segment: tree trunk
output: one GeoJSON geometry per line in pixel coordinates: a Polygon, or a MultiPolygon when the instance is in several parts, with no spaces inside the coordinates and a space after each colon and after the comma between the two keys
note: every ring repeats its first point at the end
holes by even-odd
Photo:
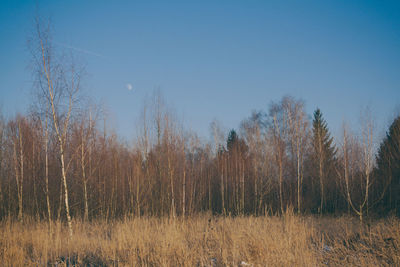
{"type": "Polygon", "coordinates": [[[221,195],[222,207],[222,211],[223,215],[226,215],[225,203],[225,199],[224,192],[225,191],[224,186],[224,160],[222,160],[221,169],[221,182],[220,180],[221,186],[221,195]]]}
{"type": "Polygon", "coordinates": [[[254,161],[253,165],[254,167],[254,215],[257,216],[258,214],[258,176],[257,169],[257,165],[254,161]]]}
{"type": "MultiPolygon", "coordinates": [[[[184,158],[183,165],[183,175],[182,192],[182,216],[185,217],[186,213],[185,206],[186,208],[186,171],[185,160],[184,158]]],[[[183,155],[184,157],[186,156],[184,155],[183,155]]]]}
{"type": "Polygon", "coordinates": [[[245,166],[244,165],[244,160],[241,160],[242,164],[241,175],[241,189],[242,187],[241,194],[241,202],[242,214],[246,213],[245,212],[245,185],[244,170],[245,166]]]}
{"type": "Polygon", "coordinates": [[[72,224],[69,207],[68,196],[67,177],[65,167],[64,155],[64,151],[61,143],[60,145],[60,154],[62,169],[62,175],[64,190],[64,197],[66,212],[67,221],[69,232],[69,236],[72,237],[73,232],[72,228],[72,224]]]}
{"type": "Polygon", "coordinates": [[[20,153],[20,190],[19,209],[19,216],[18,214],[19,220],[23,221],[22,220],[23,213],[23,189],[24,171],[24,156],[22,140],[21,128],[19,125],[19,135],[20,153]]]}
{"type": "Polygon", "coordinates": [[[45,143],[45,181],[46,199],[47,208],[49,227],[50,233],[52,233],[51,214],[51,209],[49,195],[49,178],[48,159],[48,137],[47,120],[47,116],[46,119],[46,124],[45,143]]]}
{"type": "Polygon", "coordinates": [[[87,187],[87,181],[85,167],[85,150],[84,152],[85,143],[83,135],[84,135],[83,131],[83,127],[82,129],[81,138],[81,162],[82,176],[84,199],[84,221],[87,221],[88,219],[88,206],[87,187]]]}
{"type": "MultiPolygon", "coordinates": [[[[176,214],[174,213],[176,212],[175,205],[175,201],[174,186],[173,175],[173,171],[171,165],[171,161],[169,153],[169,151],[167,151],[168,170],[169,177],[171,190],[171,214],[172,218],[175,218],[176,214]]],[[[167,145],[168,147],[168,144],[167,145]]]]}
{"type": "Polygon", "coordinates": [[[300,214],[301,210],[301,183],[300,166],[300,156],[299,145],[297,142],[297,191],[298,205],[298,209],[297,213],[300,214]]]}
{"type": "Polygon", "coordinates": [[[280,158],[279,161],[279,188],[280,204],[281,211],[282,213],[284,212],[283,207],[283,194],[282,190],[283,184],[283,166],[282,158],[280,158]]]}

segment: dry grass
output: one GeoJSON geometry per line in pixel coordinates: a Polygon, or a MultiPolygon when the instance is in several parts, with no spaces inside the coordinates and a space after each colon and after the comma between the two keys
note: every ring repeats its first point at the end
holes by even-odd
{"type": "Polygon", "coordinates": [[[49,233],[48,224],[31,222],[20,223],[2,222],[0,226],[0,263],[5,266],[171,266],[382,266],[400,266],[400,223],[398,219],[390,219],[373,223],[370,227],[360,225],[356,220],[349,218],[332,218],[298,217],[289,213],[281,217],[265,217],[211,218],[205,215],[191,218],[174,220],[151,218],[139,218],[108,223],[101,221],[86,223],[74,222],[74,236],[69,240],[66,226],[59,224],[54,225],[52,234],[49,233]]]}

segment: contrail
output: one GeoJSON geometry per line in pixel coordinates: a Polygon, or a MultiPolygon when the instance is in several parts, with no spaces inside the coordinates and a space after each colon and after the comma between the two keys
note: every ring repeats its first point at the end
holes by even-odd
{"type": "Polygon", "coordinates": [[[57,42],[53,42],[56,44],[60,46],[62,46],[66,48],[70,49],[83,53],[91,55],[98,57],[104,58],[108,58],[100,54],[87,50],[72,46],[57,42]]]}

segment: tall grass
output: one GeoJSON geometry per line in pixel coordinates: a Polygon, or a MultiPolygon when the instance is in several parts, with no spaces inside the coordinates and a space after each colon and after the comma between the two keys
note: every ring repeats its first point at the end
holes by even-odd
{"type": "Polygon", "coordinates": [[[9,266],[131,266],[327,266],[400,266],[400,223],[398,219],[389,219],[375,222],[370,225],[360,225],[357,221],[350,218],[333,218],[299,217],[289,212],[283,216],[259,217],[239,217],[233,218],[213,217],[204,215],[182,219],[154,218],[137,218],[111,222],[99,221],[87,222],[73,221],[74,235],[69,239],[67,226],[55,222],[50,233],[47,222],[24,221],[24,223],[4,221],[0,224],[0,265],[9,266]]]}

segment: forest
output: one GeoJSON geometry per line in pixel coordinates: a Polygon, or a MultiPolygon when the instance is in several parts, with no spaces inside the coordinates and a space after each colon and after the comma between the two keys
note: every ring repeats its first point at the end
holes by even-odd
{"type": "Polygon", "coordinates": [[[394,118],[384,137],[380,140],[371,109],[363,110],[358,132],[343,122],[340,136],[334,138],[323,115],[323,107],[316,108],[313,114],[307,114],[305,101],[288,95],[266,104],[265,109],[253,112],[234,129],[226,132],[216,119],[210,123],[210,141],[200,137],[194,132],[188,131],[158,89],[144,102],[137,124],[137,134],[129,143],[112,129],[104,110],[87,96],[81,81],[84,70],[71,56],[56,51],[52,45],[50,26],[37,21],[35,32],[28,43],[32,55],[33,95],[28,112],[8,117],[0,116],[0,230],[4,239],[0,241],[0,257],[6,265],[58,265],[106,266],[122,264],[144,266],[248,266],[247,262],[298,265],[308,266],[321,264],[338,265],[345,263],[353,265],[398,264],[398,217],[400,213],[400,115],[394,118]],[[99,237],[97,250],[86,243],[94,237],[99,237]],[[18,233],[24,241],[23,249],[19,249],[18,233]],[[320,224],[337,224],[333,230],[320,224]],[[272,230],[277,237],[266,240],[272,230]],[[190,254],[196,245],[198,254],[190,254]],[[355,253],[353,258],[346,257],[347,253],[355,253]],[[158,231],[164,232],[165,236],[155,235],[158,231]]]}
{"type": "Polygon", "coordinates": [[[390,215],[400,216],[400,115],[395,118],[382,140],[378,140],[372,112],[367,108],[360,119],[360,132],[354,132],[348,125],[343,124],[341,137],[334,139],[320,109],[311,114],[306,113],[304,100],[284,95],[281,100],[269,103],[264,110],[254,112],[242,121],[238,128],[225,133],[217,120],[210,123],[211,140],[205,141],[192,132],[186,130],[171,107],[166,104],[161,91],[156,91],[144,102],[133,144],[127,144],[113,129],[109,129],[106,115],[84,93],[81,83],[82,68],[71,58],[53,51],[50,29],[37,21],[36,31],[28,44],[33,56],[34,95],[29,112],[8,118],[0,117],[0,219],[15,218],[22,221],[25,216],[41,219],[71,221],[71,217],[81,218],[86,221],[96,218],[109,219],[137,216],[188,216],[203,212],[230,216],[280,214],[290,207],[298,214],[353,214],[361,219],[371,216],[375,218],[390,215]]]}
{"type": "Polygon", "coordinates": [[[171,107],[167,106],[160,91],[156,91],[144,102],[137,129],[138,134],[130,145],[107,127],[107,120],[101,109],[86,97],[80,83],[82,71],[72,58],[64,58],[52,50],[50,30],[42,27],[38,21],[36,31],[30,43],[33,58],[34,96],[29,113],[0,119],[0,219],[15,218],[22,221],[25,216],[50,220],[70,220],[72,216],[88,220],[95,218],[111,219],[135,216],[186,216],[206,212],[223,215],[254,215],[281,214],[290,206],[299,214],[351,214],[361,218],[400,215],[400,116],[394,119],[383,140],[377,140],[377,130],[370,110],[363,111],[360,132],[355,132],[343,123],[341,139],[334,139],[320,109],[311,114],[306,113],[304,100],[284,95],[281,100],[269,104],[265,110],[254,112],[242,121],[238,129],[224,132],[218,120],[209,124],[212,140],[206,141],[184,128],[171,107]]]}
{"type": "Polygon", "coordinates": [[[161,93],[154,93],[152,105],[143,107],[141,134],[132,147],[119,139],[115,132],[107,129],[107,121],[101,121],[99,112],[86,106],[70,109],[68,114],[60,114],[57,109],[55,117],[37,110],[25,115],[18,115],[8,120],[2,119],[0,126],[0,175],[0,218],[14,217],[22,220],[24,216],[53,219],[65,219],[66,215],[87,219],[98,218],[112,219],[127,216],[184,216],[204,212],[227,215],[260,215],[281,213],[288,207],[293,207],[297,213],[316,214],[353,214],[360,217],[371,216],[399,215],[400,133],[400,117],[395,118],[375,154],[373,122],[366,120],[361,135],[354,134],[344,125],[342,140],[334,140],[320,110],[315,111],[311,120],[304,110],[304,102],[286,95],[279,102],[270,104],[269,111],[254,113],[242,122],[238,131],[223,132],[215,120],[210,127],[214,140],[203,143],[195,133],[186,132],[164,105],[161,93]],[[54,128],[53,118],[60,129],[54,128]]]}

